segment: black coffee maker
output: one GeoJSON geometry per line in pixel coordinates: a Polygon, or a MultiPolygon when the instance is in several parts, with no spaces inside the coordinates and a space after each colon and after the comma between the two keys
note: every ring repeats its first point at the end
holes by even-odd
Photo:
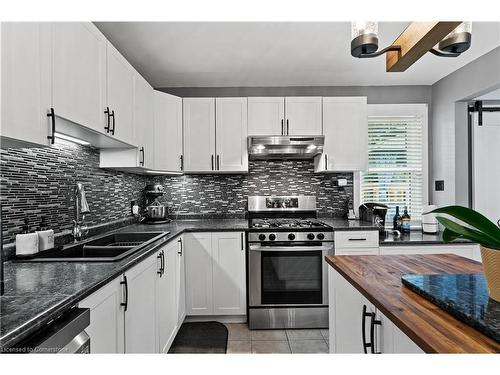
{"type": "Polygon", "coordinates": [[[359,209],[360,220],[368,222],[377,227],[381,235],[385,234],[385,225],[386,215],[389,207],[383,204],[371,202],[368,202],[361,205],[359,209]]]}

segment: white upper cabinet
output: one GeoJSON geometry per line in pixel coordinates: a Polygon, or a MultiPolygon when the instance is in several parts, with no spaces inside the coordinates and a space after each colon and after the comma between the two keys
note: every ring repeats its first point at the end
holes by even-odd
{"type": "Polygon", "coordinates": [[[257,135],[284,135],[285,106],[285,101],[284,97],[248,97],[248,135],[254,136],[257,135]]]}
{"type": "Polygon", "coordinates": [[[187,172],[207,172],[215,170],[215,98],[183,98],[183,118],[184,140],[184,170],[187,172]]]}
{"type": "Polygon", "coordinates": [[[43,145],[48,145],[49,123],[47,112],[51,105],[51,87],[50,24],[25,22],[20,23],[2,22],[1,27],[1,136],[43,145]]]}
{"type": "Polygon", "coordinates": [[[145,168],[154,168],[154,93],[152,88],[149,84],[143,77],[136,73],[134,80],[134,108],[133,135],[138,147],[137,154],[137,166],[145,168]]]}
{"type": "Polygon", "coordinates": [[[106,86],[106,39],[92,23],[74,22],[58,22],[52,24],[52,100],[56,116],[63,118],[95,130],[104,134],[105,115],[104,109],[106,86]]]}
{"type": "Polygon", "coordinates": [[[134,75],[135,71],[125,58],[115,49],[111,43],[107,42],[107,85],[106,106],[105,110],[110,112],[106,116],[106,122],[103,126],[107,129],[106,133],[111,135],[130,144],[135,144],[133,134],[134,88],[134,75]]]}
{"type": "Polygon", "coordinates": [[[154,162],[156,170],[178,172],[182,171],[182,163],[183,165],[182,154],[182,98],[154,90],[154,162]]]}
{"type": "Polygon", "coordinates": [[[367,169],[368,147],[367,97],[323,97],[323,131],[325,138],[324,153],[315,157],[315,172],[342,171],[362,171],[367,169]]]}
{"type": "Polygon", "coordinates": [[[285,135],[322,135],[322,97],[286,97],[285,100],[286,121],[284,127],[285,135]]]}
{"type": "Polygon", "coordinates": [[[248,130],[247,123],[247,98],[216,98],[216,170],[224,172],[248,171],[247,134],[248,130]]]}

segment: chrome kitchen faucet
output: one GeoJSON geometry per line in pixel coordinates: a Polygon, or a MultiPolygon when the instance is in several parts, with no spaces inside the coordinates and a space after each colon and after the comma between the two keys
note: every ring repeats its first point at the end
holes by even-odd
{"type": "Polygon", "coordinates": [[[86,224],[84,223],[85,219],[85,214],[90,212],[90,210],[86,199],[84,187],[82,183],[77,183],[75,190],[75,212],[76,216],[74,221],[73,219],[73,227],[72,234],[75,241],[79,241],[88,234],[89,230],[86,224]]]}

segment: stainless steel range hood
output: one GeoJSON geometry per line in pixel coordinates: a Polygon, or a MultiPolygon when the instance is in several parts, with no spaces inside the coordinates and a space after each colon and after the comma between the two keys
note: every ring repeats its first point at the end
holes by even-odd
{"type": "Polygon", "coordinates": [[[322,153],[324,144],[324,136],[248,136],[248,146],[249,158],[253,160],[258,159],[264,160],[273,159],[310,159],[317,155],[322,153]]]}

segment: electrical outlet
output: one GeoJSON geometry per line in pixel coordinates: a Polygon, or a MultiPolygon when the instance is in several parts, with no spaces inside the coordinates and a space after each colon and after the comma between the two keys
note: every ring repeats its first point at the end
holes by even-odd
{"type": "Polygon", "coordinates": [[[444,191],[444,180],[435,180],[435,191],[444,191]]]}

